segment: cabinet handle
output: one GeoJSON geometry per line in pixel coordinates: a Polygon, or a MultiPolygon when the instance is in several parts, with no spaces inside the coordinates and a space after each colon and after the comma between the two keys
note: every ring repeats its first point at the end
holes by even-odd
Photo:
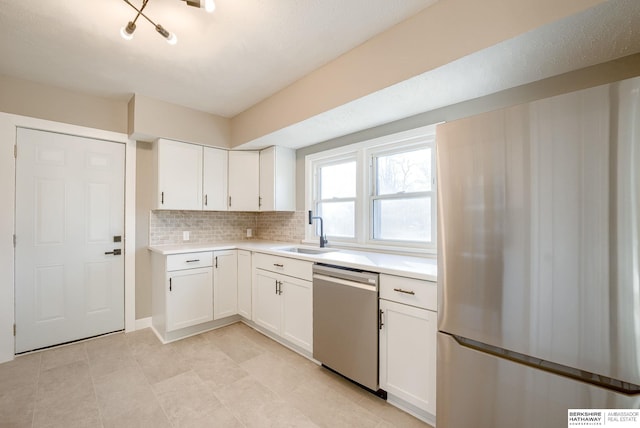
{"type": "Polygon", "coordinates": [[[400,288],[394,288],[393,290],[397,292],[403,293],[411,295],[415,295],[415,292],[411,290],[404,290],[400,288]]]}
{"type": "Polygon", "coordinates": [[[199,262],[201,260],[199,259],[193,259],[191,260],[186,260],[186,264],[187,263],[199,262]]]}
{"type": "Polygon", "coordinates": [[[379,316],[378,320],[379,326],[379,330],[382,330],[382,328],[384,324],[383,319],[383,315],[384,313],[382,309],[379,309],[379,316]]]}
{"type": "Polygon", "coordinates": [[[274,263],[273,266],[281,268],[285,267],[284,266],[283,264],[274,263]]]}
{"type": "Polygon", "coordinates": [[[228,199],[228,206],[231,207],[232,205],[231,201],[232,202],[231,196],[229,196],[228,199]]]}
{"type": "Polygon", "coordinates": [[[169,289],[170,293],[172,290],[172,278],[169,279],[169,286],[170,284],[169,289]]]}
{"type": "Polygon", "coordinates": [[[206,207],[208,204],[208,195],[205,195],[205,199],[204,204],[206,207]]]}
{"type": "Polygon", "coordinates": [[[262,205],[262,197],[259,197],[259,204],[258,204],[260,208],[262,205]]]}
{"type": "Polygon", "coordinates": [[[164,192],[161,192],[161,204],[164,204],[164,192]]]}
{"type": "Polygon", "coordinates": [[[276,279],[275,284],[275,294],[278,294],[278,282],[276,279]]]}
{"type": "Polygon", "coordinates": [[[282,283],[283,285],[282,281],[278,281],[278,294],[281,295],[282,295],[282,283]]]}
{"type": "Polygon", "coordinates": [[[216,256],[215,259],[215,268],[218,268],[218,256],[216,256]]]}

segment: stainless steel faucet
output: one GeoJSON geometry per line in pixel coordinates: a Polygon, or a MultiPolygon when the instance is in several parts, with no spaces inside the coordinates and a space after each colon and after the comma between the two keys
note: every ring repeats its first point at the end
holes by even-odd
{"type": "Polygon", "coordinates": [[[309,225],[313,224],[313,220],[316,219],[320,221],[320,239],[319,241],[320,247],[325,247],[328,243],[328,241],[323,231],[323,221],[322,217],[318,216],[313,216],[311,210],[308,211],[309,219],[309,225]]]}

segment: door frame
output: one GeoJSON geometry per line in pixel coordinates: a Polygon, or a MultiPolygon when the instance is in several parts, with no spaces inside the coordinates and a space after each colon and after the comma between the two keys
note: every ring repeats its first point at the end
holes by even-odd
{"type": "Polygon", "coordinates": [[[136,143],[125,134],[0,112],[0,200],[8,202],[0,214],[0,363],[13,360],[15,355],[15,338],[13,334],[13,327],[15,320],[15,250],[13,244],[13,236],[15,228],[15,193],[16,187],[14,147],[17,142],[17,128],[21,127],[73,135],[125,144],[125,225],[124,240],[125,258],[124,263],[125,279],[125,323],[125,332],[135,331],[135,211],[136,191],[135,187],[136,165],[136,143]]]}

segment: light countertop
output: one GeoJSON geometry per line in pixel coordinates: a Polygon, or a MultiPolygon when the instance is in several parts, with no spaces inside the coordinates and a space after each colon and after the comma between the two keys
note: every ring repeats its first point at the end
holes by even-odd
{"type": "Polygon", "coordinates": [[[320,254],[308,254],[289,252],[286,248],[296,247],[315,248],[311,246],[292,243],[255,240],[243,240],[239,241],[213,242],[209,243],[161,245],[147,247],[153,252],[164,255],[177,254],[204,251],[215,251],[237,249],[276,255],[314,262],[331,264],[354,268],[430,281],[437,281],[437,264],[435,258],[408,256],[374,252],[338,249],[320,254]]]}

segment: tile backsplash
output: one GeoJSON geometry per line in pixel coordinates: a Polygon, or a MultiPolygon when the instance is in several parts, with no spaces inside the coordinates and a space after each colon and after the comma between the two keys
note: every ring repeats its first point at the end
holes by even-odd
{"type": "Polygon", "coordinates": [[[247,239],[246,234],[247,229],[252,229],[254,238],[267,240],[299,242],[304,238],[304,212],[265,212],[261,213],[241,212],[213,212],[191,211],[151,211],[149,226],[149,245],[176,244],[183,243],[183,232],[188,231],[190,235],[189,243],[200,243],[247,239]]]}
{"type": "Polygon", "coordinates": [[[256,237],[263,240],[277,241],[298,242],[302,241],[305,236],[305,215],[303,211],[297,212],[265,212],[257,214],[257,232],[256,237]]]}

